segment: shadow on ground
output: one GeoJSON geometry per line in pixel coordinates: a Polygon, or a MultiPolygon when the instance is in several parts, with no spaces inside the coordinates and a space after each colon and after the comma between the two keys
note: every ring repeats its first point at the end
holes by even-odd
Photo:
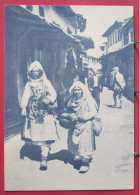
{"type": "Polygon", "coordinates": [[[56,153],[50,154],[48,160],[57,160],[62,161],[66,164],[71,164],[74,168],[75,169],[79,170],[81,165],[81,161],[74,161],[74,155],[67,150],[62,150],[56,153]]]}
{"type": "Polygon", "coordinates": [[[30,160],[39,161],[40,161],[41,157],[41,148],[38,146],[28,144],[24,144],[20,151],[20,159],[24,159],[24,157],[26,157],[30,159],[30,160]]]}
{"type": "Polygon", "coordinates": [[[110,108],[114,108],[114,105],[110,105],[104,104],[106,106],[110,108]]]}
{"type": "MultiPolygon", "coordinates": [[[[49,154],[48,159],[48,161],[55,160],[63,161],[66,164],[71,164],[74,168],[75,169],[79,170],[81,165],[81,161],[75,162],[74,159],[74,155],[67,150],[61,150],[61,151],[51,154],[49,154]]],[[[26,157],[33,161],[40,161],[41,159],[41,148],[39,146],[31,145],[27,144],[26,146],[26,144],[21,148],[20,153],[20,159],[24,160],[24,157],[26,157]]]]}

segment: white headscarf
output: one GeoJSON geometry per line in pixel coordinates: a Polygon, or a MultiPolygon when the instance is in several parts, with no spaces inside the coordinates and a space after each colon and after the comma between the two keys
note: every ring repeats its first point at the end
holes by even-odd
{"type": "Polygon", "coordinates": [[[77,100],[77,104],[78,102],[80,103],[80,102],[84,100],[82,99],[86,99],[88,102],[89,106],[95,106],[97,110],[97,105],[93,97],[91,96],[89,91],[86,85],[85,85],[81,82],[80,81],[76,81],[76,83],[75,81],[71,87],[70,87],[69,91],[71,98],[68,104],[68,106],[71,106],[73,101],[74,102],[76,103],[75,99],[74,101],[72,97],[73,91],[73,89],[76,87],[81,88],[83,92],[83,96],[80,100],[81,101],[77,100]]]}
{"type": "Polygon", "coordinates": [[[76,86],[77,87],[81,88],[83,92],[83,96],[86,97],[84,96],[89,96],[90,94],[89,90],[88,89],[82,82],[78,81],[77,81],[73,83],[69,90],[70,95],[72,96],[73,90],[76,86]]]}
{"type": "Polygon", "coordinates": [[[21,102],[21,107],[26,107],[28,105],[28,101],[30,97],[31,93],[30,86],[37,87],[41,87],[42,89],[42,83],[44,83],[43,87],[46,86],[49,93],[47,96],[47,97],[53,104],[56,100],[56,93],[52,85],[49,80],[48,80],[44,71],[41,64],[37,61],[34,61],[30,66],[27,73],[28,78],[28,82],[26,83],[24,91],[21,102]],[[37,68],[43,72],[43,73],[40,78],[36,79],[35,80],[30,77],[29,72],[33,70],[35,68],[37,68]]]}
{"type": "Polygon", "coordinates": [[[35,62],[31,63],[27,73],[28,80],[33,81],[37,81],[41,80],[46,81],[48,80],[45,73],[43,68],[39,61],[33,61],[35,62]],[[42,76],[39,78],[35,80],[33,80],[29,75],[29,71],[30,73],[33,69],[37,68],[43,72],[42,76]]]}

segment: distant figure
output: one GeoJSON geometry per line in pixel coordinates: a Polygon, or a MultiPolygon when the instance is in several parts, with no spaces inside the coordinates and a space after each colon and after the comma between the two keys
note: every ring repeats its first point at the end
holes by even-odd
{"type": "Polygon", "coordinates": [[[90,94],[87,87],[82,83],[78,81],[73,83],[69,90],[70,95],[70,99],[67,106],[67,112],[63,113],[61,117],[66,118],[63,120],[70,120],[70,126],[68,136],[68,149],[73,155],[74,153],[74,159],[77,163],[81,162],[80,167],[79,173],[83,173],[87,172],[89,168],[89,164],[95,149],[95,138],[92,121],[97,113],[97,106],[95,101],[90,94]]]}
{"type": "Polygon", "coordinates": [[[102,92],[103,88],[102,73],[98,71],[96,72],[93,71],[92,75],[89,77],[87,83],[88,81],[88,85],[89,91],[90,91],[92,96],[95,100],[97,104],[98,108],[99,111],[100,103],[100,93],[102,92]]]}
{"type": "Polygon", "coordinates": [[[74,78],[73,82],[79,81],[79,75],[77,73],[74,78]]]}
{"type": "Polygon", "coordinates": [[[125,85],[125,81],[123,75],[119,72],[119,68],[117,67],[114,68],[115,75],[113,83],[113,88],[114,92],[113,94],[114,102],[114,106],[112,107],[117,107],[117,95],[119,97],[120,105],[118,108],[120,108],[121,110],[122,106],[122,100],[123,92],[125,85]]]}
{"type": "Polygon", "coordinates": [[[56,128],[54,115],[53,110],[53,105],[55,104],[56,100],[56,93],[52,85],[48,79],[47,79],[44,71],[41,65],[38,61],[36,61],[32,63],[31,64],[27,73],[28,81],[26,84],[21,103],[22,113],[22,115],[26,117],[25,125],[23,130],[22,137],[23,140],[33,143],[34,145],[38,145],[41,149],[41,155],[40,170],[46,170],[47,168],[47,160],[48,154],[51,149],[51,145],[54,143],[57,138],[57,132],[56,128]]]}
{"type": "Polygon", "coordinates": [[[104,75],[104,85],[107,86],[108,73],[109,72],[105,72],[104,75]]]}
{"type": "Polygon", "coordinates": [[[110,74],[110,86],[112,90],[113,88],[114,81],[115,75],[115,66],[114,68],[113,66],[112,71],[110,74]]]}

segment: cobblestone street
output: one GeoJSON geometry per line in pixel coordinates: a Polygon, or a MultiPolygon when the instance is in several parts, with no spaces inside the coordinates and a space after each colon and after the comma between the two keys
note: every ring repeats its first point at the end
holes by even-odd
{"type": "Polygon", "coordinates": [[[79,174],[78,170],[74,169],[67,151],[67,130],[59,126],[59,133],[60,139],[53,146],[51,152],[50,158],[48,162],[48,171],[39,171],[39,159],[31,158],[25,157],[24,160],[20,159],[20,151],[24,143],[20,138],[20,135],[18,135],[5,142],[5,189],[9,191],[11,189],[16,191],[25,190],[27,191],[34,190],[97,190],[110,189],[110,185],[112,189],[122,189],[122,187],[126,189],[133,189],[133,167],[134,145],[134,134],[133,117],[134,113],[133,103],[123,97],[123,108],[121,109],[111,107],[113,104],[113,92],[105,87],[101,96],[101,101],[100,114],[102,119],[103,127],[102,134],[98,137],[96,137],[96,149],[93,160],[91,164],[88,172],[84,174],[79,174]]]}

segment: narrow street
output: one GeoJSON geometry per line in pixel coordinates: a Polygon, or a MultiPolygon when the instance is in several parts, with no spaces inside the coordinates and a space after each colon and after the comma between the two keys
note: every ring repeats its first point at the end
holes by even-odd
{"type": "Polygon", "coordinates": [[[9,191],[11,190],[20,191],[24,190],[28,191],[35,190],[99,190],[105,190],[110,189],[110,185],[114,189],[128,189],[133,188],[132,184],[134,179],[133,178],[133,163],[134,149],[133,147],[134,139],[133,114],[133,103],[123,97],[123,107],[121,110],[117,108],[112,108],[111,105],[113,105],[113,92],[105,87],[101,96],[101,103],[100,114],[102,119],[103,127],[102,134],[98,137],[96,137],[96,149],[93,160],[91,164],[88,172],[84,174],[79,174],[78,170],[74,169],[71,160],[70,155],[68,155],[67,146],[67,130],[59,126],[59,133],[60,139],[53,145],[49,159],[48,164],[48,171],[39,171],[39,158],[37,159],[36,155],[25,157],[24,160],[20,159],[20,155],[24,142],[20,140],[20,135],[18,135],[5,142],[5,189],[9,191]]]}

